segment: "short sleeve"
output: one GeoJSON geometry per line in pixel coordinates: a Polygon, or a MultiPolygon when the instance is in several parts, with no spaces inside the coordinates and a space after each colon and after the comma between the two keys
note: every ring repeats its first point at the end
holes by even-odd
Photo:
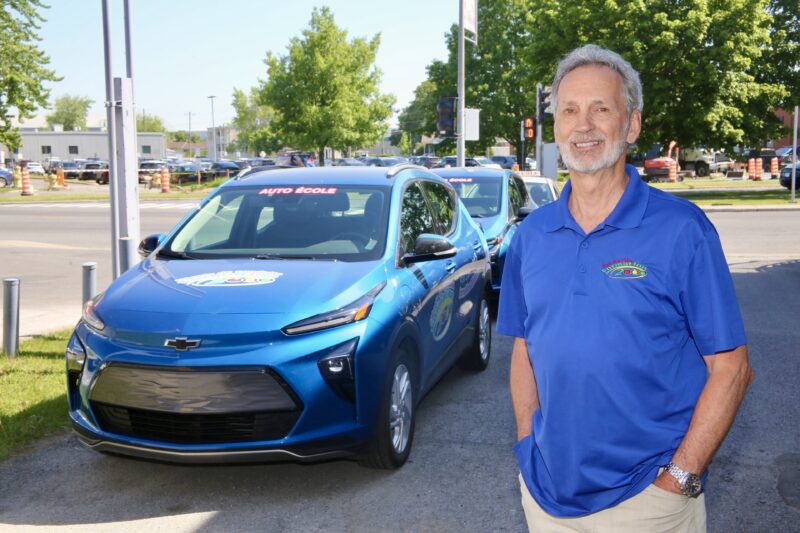
{"type": "Polygon", "coordinates": [[[689,264],[687,274],[680,288],[679,297],[688,322],[691,334],[701,354],[708,355],[730,350],[747,343],[740,311],[736,297],[732,279],[717,233],[713,226],[706,229],[689,264]]]}
{"type": "Polygon", "coordinates": [[[522,240],[519,231],[508,249],[506,254],[502,277],[496,329],[499,334],[515,337],[525,338],[525,329],[524,325],[527,317],[527,309],[525,303],[522,282],[522,263],[520,258],[519,247],[522,240]]]}

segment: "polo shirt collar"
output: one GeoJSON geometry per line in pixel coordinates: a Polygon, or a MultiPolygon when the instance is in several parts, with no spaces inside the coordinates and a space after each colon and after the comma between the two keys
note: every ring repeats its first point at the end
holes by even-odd
{"type": "MultiPolygon", "coordinates": [[[[598,228],[605,226],[610,226],[621,229],[631,229],[640,225],[647,207],[649,196],[649,188],[641,179],[636,168],[626,163],[625,169],[629,179],[625,191],[612,212],[598,228]]],[[[549,212],[544,222],[546,231],[551,232],[567,227],[577,230],[580,229],[568,207],[568,203],[571,192],[571,180],[567,182],[557,202],[557,208],[549,212]]]]}

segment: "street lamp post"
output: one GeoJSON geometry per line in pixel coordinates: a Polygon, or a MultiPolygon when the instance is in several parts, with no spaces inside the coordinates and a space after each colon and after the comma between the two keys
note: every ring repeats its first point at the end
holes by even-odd
{"type": "Polygon", "coordinates": [[[212,126],[212,137],[213,149],[212,156],[214,161],[218,160],[217,153],[217,149],[216,132],[214,120],[214,101],[215,95],[207,96],[211,101],[212,126]]]}

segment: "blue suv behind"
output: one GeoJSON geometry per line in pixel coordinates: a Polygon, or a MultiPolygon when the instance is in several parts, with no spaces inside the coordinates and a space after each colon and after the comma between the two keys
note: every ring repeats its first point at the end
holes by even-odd
{"type": "Polygon", "coordinates": [[[225,182],[168,234],[144,238],[139,250],[147,258],[114,281],[105,292],[87,302],[66,350],[69,414],[81,442],[96,450],[178,462],[211,462],[279,460],[314,460],[356,454],[367,467],[396,468],[405,463],[412,445],[416,410],[419,400],[455,362],[475,371],[485,369],[490,359],[489,266],[486,240],[446,181],[420,167],[401,165],[392,169],[348,167],[262,170],[225,182]]]}

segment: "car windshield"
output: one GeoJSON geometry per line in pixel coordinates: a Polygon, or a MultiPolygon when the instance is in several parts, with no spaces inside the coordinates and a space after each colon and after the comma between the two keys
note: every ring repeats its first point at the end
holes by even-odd
{"type": "Polygon", "coordinates": [[[243,257],[259,259],[313,259],[355,261],[366,261],[380,258],[385,248],[389,191],[388,187],[353,185],[292,185],[270,184],[266,186],[223,188],[208,200],[177,232],[166,246],[166,254],[179,254],[184,258],[201,258],[205,259],[243,257]]]}
{"type": "Polygon", "coordinates": [[[496,176],[488,177],[464,176],[466,177],[449,177],[445,178],[455,189],[462,202],[471,216],[477,218],[496,216],[500,213],[501,203],[501,178],[496,176]]]}
{"type": "Polygon", "coordinates": [[[164,165],[161,163],[142,163],[140,166],[141,169],[157,169],[164,165]]]}
{"type": "Polygon", "coordinates": [[[535,204],[540,207],[553,202],[555,198],[550,187],[545,183],[533,182],[535,183],[526,183],[526,187],[535,204]]]}

